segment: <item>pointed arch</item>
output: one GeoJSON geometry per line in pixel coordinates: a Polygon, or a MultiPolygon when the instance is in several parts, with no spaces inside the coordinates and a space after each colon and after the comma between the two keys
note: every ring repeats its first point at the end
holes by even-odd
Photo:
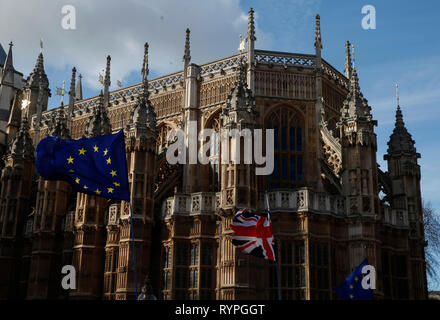
{"type": "Polygon", "coordinates": [[[288,104],[280,103],[269,108],[264,117],[264,128],[274,130],[274,169],[271,175],[266,177],[267,187],[271,189],[276,188],[304,186],[304,167],[303,163],[304,159],[305,139],[304,135],[305,131],[305,118],[303,113],[297,108],[288,104]]]}

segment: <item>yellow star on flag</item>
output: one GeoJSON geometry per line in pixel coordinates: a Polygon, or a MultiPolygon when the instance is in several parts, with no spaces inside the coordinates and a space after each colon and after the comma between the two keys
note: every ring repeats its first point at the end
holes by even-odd
{"type": "Polygon", "coordinates": [[[84,189],[88,189],[89,188],[85,185],[84,184],[84,189]]]}
{"type": "Polygon", "coordinates": [[[74,173],[72,172],[76,172],[72,169],[69,169],[69,172],[74,173]]]}
{"type": "Polygon", "coordinates": [[[353,289],[353,285],[350,285],[350,289],[353,289]]]}
{"type": "Polygon", "coordinates": [[[106,160],[107,164],[111,164],[111,158],[110,157],[106,160]]]}
{"type": "Polygon", "coordinates": [[[108,151],[107,147],[104,151],[104,156],[106,156],[108,152],[108,151]]]}
{"type": "Polygon", "coordinates": [[[351,300],[352,299],[355,297],[352,295],[349,296],[351,300]]]}
{"type": "Polygon", "coordinates": [[[113,182],[114,185],[118,187],[119,185],[120,187],[120,183],[116,182],[113,182]]]}
{"type": "Polygon", "coordinates": [[[71,163],[73,164],[74,157],[73,159],[70,155],[69,158],[65,159],[68,161],[68,164],[71,163]]]}
{"type": "Polygon", "coordinates": [[[94,148],[94,152],[98,152],[99,149],[98,146],[95,145],[94,148]]]}
{"type": "Polygon", "coordinates": [[[115,170],[113,170],[109,173],[113,176],[116,176],[117,174],[115,170]]]}
{"type": "Polygon", "coordinates": [[[76,178],[75,181],[78,185],[80,181],[80,179],[78,178],[76,178]]]}
{"type": "Polygon", "coordinates": [[[79,150],[79,155],[85,155],[86,149],[82,148],[80,149],[79,150]]]}
{"type": "Polygon", "coordinates": [[[358,277],[355,277],[355,278],[356,283],[359,279],[358,277]]]}
{"type": "Polygon", "coordinates": [[[106,188],[108,189],[108,193],[113,193],[113,190],[115,189],[111,188],[106,188]]]}
{"type": "Polygon", "coordinates": [[[95,189],[95,193],[99,195],[101,194],[101,192],[98,188],[96,191],[95,189]]]}

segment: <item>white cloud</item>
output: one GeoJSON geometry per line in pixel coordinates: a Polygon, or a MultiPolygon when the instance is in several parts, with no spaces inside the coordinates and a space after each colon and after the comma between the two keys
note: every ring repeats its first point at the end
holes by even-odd
{"type": "MultiPolygon", "coordinates": [[[[39,50],[39,39],[44,38],[44,47],[45,65],[61,70],[75,66],[84,77],[85,84],[93,88],[98,88],[97,76],[100,70],[105,67],[107,54],[112,56],[111,69],[112,86],[116,85],[116,79],[124,78],[132,72],[140,72],[144,42],[148,41],[150,45],[150,70],[158,75],[181,70],[186,28],[191,28],[191,50],[192,62],[200,64],[235,53],[237,49],[240,35],[246,36],[247,28],[247,13],[240,9],[238,0],[207,1],[201,0],[174,1],[170,0],[153,1],[129,0],[122,1],[110,0],[97,0],[89,1],[71,0],[67,1],[35,0],[31,1],[17,0],[12,1],[0,0],[2,2],[0,14],[0,42],[5,46],[11,39],[14,43],[14,66],[27,76],[34,66],[39,50]],[[73,5],[76,10],[76,30],[64,30],[61,26],[62,15],[60,10],[65,4],[73,5]]],[[[257,24],[258,44],[260,48],[270,41],[271,35],[260,31],[257,24]]]]}

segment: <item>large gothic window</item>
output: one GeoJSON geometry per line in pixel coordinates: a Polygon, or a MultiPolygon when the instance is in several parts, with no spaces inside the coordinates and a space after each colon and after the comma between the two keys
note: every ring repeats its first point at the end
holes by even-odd
{"type": "Polygon", "coordinates": [[[304,180],[303,170],[304,140],[304,127],[302,119],[293,109],[286,107],[279,107],[268,116],[265,127],[274,129],[274,169],[272,174],[267,177],[267,181],[269,189],[277,188],[300,186],[304,180]]]}
{"type": "Polygon", "coordinates": [[[212,122],[211,127],[215,132],[212,137],[214,139],[209,139],[210,144],[209,155],[209,170],[208,175],[209,191],[213,191],[215,192],[220,190],[219,171],[219,154],[220,140],[219,136],[220,128],[220,122],[219,118],[214,118],[212,122]]]}

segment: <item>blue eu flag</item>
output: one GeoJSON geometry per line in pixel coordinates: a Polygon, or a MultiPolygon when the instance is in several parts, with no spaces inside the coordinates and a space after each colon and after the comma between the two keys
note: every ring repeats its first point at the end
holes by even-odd
{"type": "Polygon", "coordinates": [[[70,139],[63,139],[56,137],[49,136],[42,139],[38,145],[36,150],[37,156],[36,167],[40,176],[47,180],[61,180],[69,182],[75,191],[108,198],[130,201],[124,137],[123,129],[117,133],[89,138],[84,137],[76,140],[70,139]]]}
{"type": "Polygon", "coordinates": [[[335,286],[334,289],[341,299],[346,300],[373,300],[373,294],[372,289],[363,289],[361,284],[363,276],[362,271],[363,267],[368,264],[367,258],[338,286],[335,286]]]}

